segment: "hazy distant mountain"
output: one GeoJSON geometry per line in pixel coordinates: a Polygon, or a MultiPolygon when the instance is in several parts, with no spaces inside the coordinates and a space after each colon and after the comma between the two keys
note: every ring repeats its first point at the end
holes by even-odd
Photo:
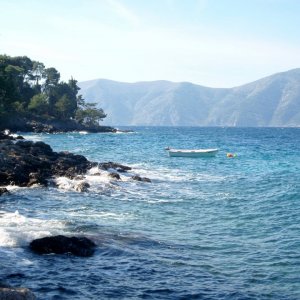
{"type": "Polygon", "coordinates": [[[224,89],[210,88],[186,82],[176,83],[164,81],[125,83],[101,79],[88,81],[80,83],[81,92],[87,102],[96,102],[107,114],[104,124],[115,125],[159,125],[198,126],[300,126],[300,69],[295,69],[290,71],[276,74],[239,87],[224,89]]]}

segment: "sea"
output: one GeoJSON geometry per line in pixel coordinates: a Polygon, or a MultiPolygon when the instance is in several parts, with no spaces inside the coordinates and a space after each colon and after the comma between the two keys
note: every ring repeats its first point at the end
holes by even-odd
{"type": "Polygon", "coordinates": [[[91,185],[87,192],[74,191],[74,181],[66,178],[56,178],[57,186],[22,188],[9,186],[11,193],[0,197],[0,281],[16,287],[22,286],[31,289],[39,299],[284,299],[295,300],[300,299],[300,128],[223,128],[179,127],[130,127],[135,132],[103,133],[89,134],[85,132],[54,134],[36,134],[22,133],[28,140],[48,142],[55,151],[67,151],[86,156],[89,160],[97,162],[116,162],[132,167],[130,173],[121,173],[121,181],[110,177],[108,173],[95,167],[83,179],[91,185]],[[86,236],[98,244],[95,254],[88,258],[69,255],[38,255],[31,252],[28,246],[33,239],[60,234],[71,236],[86,236]],[[197,158],[169,157],[164,148],[168,147],[185,149],[218,148],[219,152],[215,157],[197,158]],[[135,181],[130,177],[137,174],[151,179],[151,183],[135,181]]]}

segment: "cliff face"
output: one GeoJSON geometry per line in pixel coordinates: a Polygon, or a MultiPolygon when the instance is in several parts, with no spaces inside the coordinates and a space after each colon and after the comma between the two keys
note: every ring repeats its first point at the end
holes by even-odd
{"type": "Polygon", "coordinates": [[[116,82],[102,79],[83,82],[79,84],[82,94],[87,102],[95,102],[108,114],[103,124],[114,125],[132,125],[181,126],[300,126],[300,69],[295,69],[290,71],[273,75],[239,87],[226,89],[210,88],[190,83],[176,83],[165,81],[126,83],[116,82]]]}

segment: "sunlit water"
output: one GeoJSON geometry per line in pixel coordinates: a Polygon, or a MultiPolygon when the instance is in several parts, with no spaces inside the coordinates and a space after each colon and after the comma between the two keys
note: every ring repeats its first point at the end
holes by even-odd
{"type": "Polygon", "coordinates": [[[91,171],[87,178],[91,185],[90,191],[86,193],[75,192],[72,188],[73,183],[64,178],[60,178],[61,189],[51,188],[14,188],[11,194],[0,197],[0,280],[14,286],[25,286],[33,290],[39,299],[235,299],[300,299],[300,129],[262,128],[258,129],[236,128],[135,128],[136,133],[112,134],[81,134],[77,133],[48,135],[23,134],[29,139],[40,140],[50,144],[56,152],[65,150],[84,155],[94,162],[114,161],[134,167],[130,175],[123,174],[120,182],[110,179],[105,172],[91,171]],[[84,235],[94,240],[98,246],[95,255],[89,258],[84,258],[67,255],[51,255],[39,256],[30,252],[27,246],[32,239],[55,234],[84,235]],[[169,158],[164,149],[167,145],[176,148],[220,148],[218,155],[212,158],[169,158]],[[142,183],[129,179],[134,173],[151,179],[153,183],[142,183]],[[226,152],[237,153],[236,158],[226,158],[226,152]]]}

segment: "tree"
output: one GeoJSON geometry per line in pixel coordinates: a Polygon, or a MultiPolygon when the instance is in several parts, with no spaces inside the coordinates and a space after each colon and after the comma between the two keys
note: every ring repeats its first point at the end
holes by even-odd
{"type": "Polygon", "coordinates": [[[42,117],[53,120],[58,119],[67,121],[71,119],[75,120],[79,123],[89,126],[96,126],[106,116],[102,109],[96,108],[96,104],[86,104],[81,95],[77,95],[80,89],[77,84],[77,81],[73,78],[66,82],[60,80],[60,73],[54,68],[45,68],[44,64],[24,56],[11,57],[6,55],[0,55],[0,123],[5,124],[6,120],[17,117],[32,118],[42,117]]]}
{"type": "Polygon", "coordinates": [[[47,114],[49,106],[47,100],[47,96],[44,94],[38,94],[32,97],[28,106],[28,109],[32,112],[39,115],[47,114]]]}
{"type": "Polygon", "coordinates": [[[76,108],[73,101],[67,96],[69,95],[64,94],[55,104],[57,115],[60,119],[69,119],[74,116],[76,108]]]}
{"type": "Polygon", "coordinates": [[[40,81],[46,77],[45,68],[44,64],[36,61],[34,61],[33,64],[32,70],[30,74],[30,80],[34,81],[34,86],[40,88],[40,81]]]}
{"type": "Polygon", "coordinates": [[[89,126],[98,126],[100,121],[101,121],[107,116],[101,108],[96,108],[96,104],[94,103],[86,103],[83,108],[78,109],[76,113],[76,120],[81,124],[89,126]]]}

